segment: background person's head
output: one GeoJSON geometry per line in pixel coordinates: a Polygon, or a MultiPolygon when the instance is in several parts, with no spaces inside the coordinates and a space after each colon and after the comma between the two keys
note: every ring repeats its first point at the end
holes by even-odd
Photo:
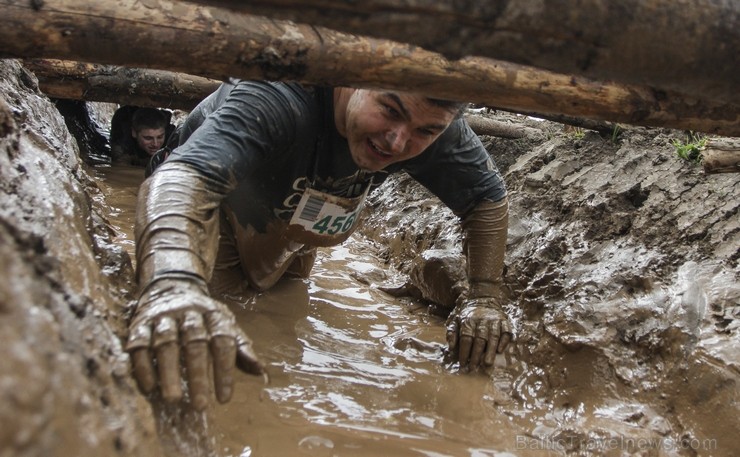
{"type": "Polygon", "coordinates": [[[151,108],[138,108],[133,115],[131,126],[131,134],[139,147],[149,155],[153,155],[164,146],[166,130],[170,120],[170,115],[167,111],[151,108]]]}

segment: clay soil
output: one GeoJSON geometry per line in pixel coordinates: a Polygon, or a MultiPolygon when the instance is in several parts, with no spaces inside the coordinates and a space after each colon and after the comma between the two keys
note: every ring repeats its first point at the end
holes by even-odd
{"type": "MultiPolygon", "coordinates": [[[[442,356],[444,315],[465,288],[457,218],[407,176],[395,177],[372,196],[363,229],[345,248],[363,254],[362,262],[331,250],[323,251],[315,282],[288,285],[279,293],[305,297],[307,309],[280,313],[266,303],[278,296],[235,298],[255,335],[281,335],[272,347],[289,348],[279,354],[259,345],[285,385],[262,391],[252,379],[239,388],[258,391],[248,408],[269,410],[275,419],[265,426],[255,414],[240,424],[240,434],[263,433],[265,441],[247,446],[228,433],[237,424],[213,416],[235,414],[223,409],[209,412],[211,431],[232,446],[213,444],[212,438],[178,436],[172,413],[137,391],[122,344],[135,293],[130,228],[135,192],[101,179],[84,139],[74,137],[58,108],[38,90],[34,75],[15,61],[0,61],[0,333],[4,352],[0,369],[0,456],[179,455],[177,440],[192,443],[191,455],[201,455],[198,446],[208,455],[552,455],[739,456],[740,332],[740,181],[737,174],[706,175],[699,166],[676,157],[673,141],[685,141],[686,132],[622,126],[619,132],[606,136],[511,114],[485,112],[495,119],[527,124],[541,133],[517,140],[481,137],[506,179],[511,205],[505,280],[517,341],[498,361],[492,373],[461,376],[442,356]],[[366,300],[387,305],[357,325],[372,336],[379,320],[416,337],[395,339],[391,348],[400,359],[398,373],[389,368],[387,353],[377,355],[376,371],[363,372],[363,383],[330,380],[316,369],[312,383],[336,394],[349,382],[358,398],[378,384],[388,390],[368,403],[392,413],[391,379],[402,371],[438,396],[434,409],[420,392],[406,392],[410,418],[431,417],[439,426],[420,441],[419,429],[389,414],[376,422],[362,424],[363,435],[326,430],[326,420],[301,409],[301,424],[269,393],[296,391],[295,377],[280,375],[307,367],[304,355],[325,326],[315,325],[309,334],[300,330],[305,323],[332,322],[326,347],[333,347],[353,324],[345,310],[312,314],[318,302],[350,307],[366,300]],[[339,291],[333,272],[354,284],[339,291]],[[306,431],[295,446],[287,439],[299,429],[306,431]],[[287,332],[268,332],[277,321],[287,326],[287,332]],[[475,426],[459,422],[477,410],[475,426]],[[358,296],[359,287],[373,299],[358,296]]],[[[373,360],[368,345],[386,342],[389,335],[346,350],[373,360]]],[[[345,411],[340,419],[351,422],[358,413],[345,411]]],[[[334,361],[350,355],[325,354],[334,361]]],[[[289,405],[307,404],[305,395],[289,405]]]]}

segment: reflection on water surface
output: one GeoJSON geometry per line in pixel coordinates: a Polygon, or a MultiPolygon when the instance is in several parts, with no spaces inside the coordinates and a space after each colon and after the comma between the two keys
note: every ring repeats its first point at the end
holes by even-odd
{"type": "MultiPolygon", "coordinates": [[[[255,348],[268,367],[270,382],[266,386],[261,379],[240,374],[233,399],[227,405],[216,405],[202,417],[188,420],[198,425],[180,426],[186,430],[164,431],[175,441],[173,454],[236,456],[242,457],[307,455],[316,456],[487,456],[530,455],[516,450],[515,436],[523,434],[495,405],[496,384],[484,375],[459,375],[443,362],[444,321],[380,291],[374,285],[393,274],[371,255],[372,249],[355,236],[341,246],[322,249],[310,280],[284,280],[271,290],[258,295],[244,290],[227,291],[221,299],[231,304],[239,322],[254,341],[255,348]],[[204,438],[192,428],[206,427],[211,437],[204,438]]],[[[137,191],[144,174],[140,168],[117,166],[92,170],[110,208],[108,217],[120,243],[134,259],[133,230],[137,191]]],[[[173,423],[174,412],[160,412],[161,423],[173,423]]]]}

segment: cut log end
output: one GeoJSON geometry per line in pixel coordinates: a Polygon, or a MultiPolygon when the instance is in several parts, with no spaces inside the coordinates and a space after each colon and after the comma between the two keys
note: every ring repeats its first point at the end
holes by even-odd
{"type": "Polygon", "coordinates": [[[703,168],[705,173],[710,174],[740,172],[740,145],[734,145],[722,143],[710,143],[702,153],[703,159],[703,168]]]}

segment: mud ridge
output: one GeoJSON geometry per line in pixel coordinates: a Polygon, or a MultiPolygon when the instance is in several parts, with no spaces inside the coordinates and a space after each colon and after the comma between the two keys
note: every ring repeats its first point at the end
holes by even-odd
{"type": "Polygon", "coordinates": [[[0,61],[0,118],[2,126],[0,166],[2,194],[0,201],[0,248],[2,255],[0,334],[5,344],[5,356],[0,373],[1,396],[0,409],[0,454],[24,456],[133,455],[160,455],[150,406],[138,393],[129,375],[128,357],[122,349],[121,338],[125,331],[125,309],[130,299],[131,266],[127,255],[112,243],[100,208],[93,203],[95,188],[78,156],[77,148],[56,108],[35,87],[33,77],[14,61],[0,61]]]}
{"type": "MultiPolygon", "coordinates": [[[[566,451],[586,455],[606,455],[588,449],[588,445],[611,438],[656,440],[662,444],[646,455],[668,450],[667,455],[733,455],[740,447],[731,430],[738,425],[738,329],[740,314],[738,207],[740,203],[740,183],[734,175],[705,175],[700,168],[676,157],[670,141],[685,138],[683,132],[630,128],[614,138],[604,138],[593,132],[575,136],[548,125],[548,135],[538,141],[487,139],[489,150],[505,174],[511,205],[506,277],[512,315],[517,316],[518,347],[495,377],[503,392],[502,410],[542,433],[532,436],[539,444],[571,432],[567,443],[578,443],[566,451]],[[601,409],[598,421],[572,411],[579,406],[593,414],[601,409]]],[[[419,274],[437,249],[447,250],[458,245],[456,219],[407,176],[389,184],[404,196],[377,193],[372,204],[391,210],[389,218],[373,212],[364,235],[373,240],[390,266],[410,275],[404,290],[414,290],[428,302],[436,301],[435,285],[461,282],[464,259],[445,260],[453,277],[442,281],[419,274]],[[430,236],[418,238],[418,229],[430,236]]]]}

